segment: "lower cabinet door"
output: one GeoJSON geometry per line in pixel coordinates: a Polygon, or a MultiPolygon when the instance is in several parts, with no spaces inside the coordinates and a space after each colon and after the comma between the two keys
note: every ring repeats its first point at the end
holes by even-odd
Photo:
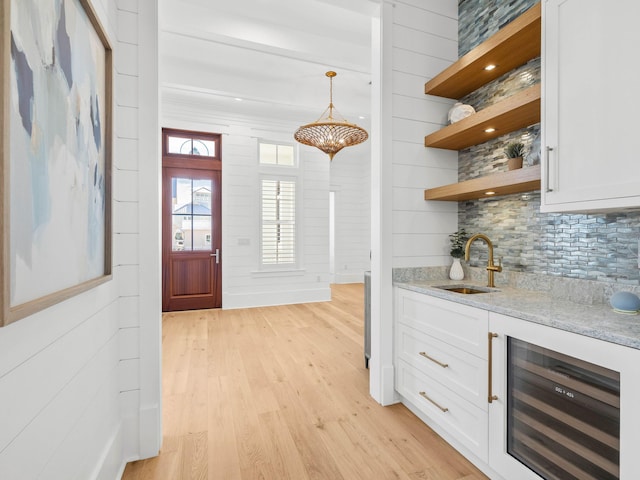
{"type": "Polygon", "coordinates": [[[396,390],[442,428],[485,463],[488,459],[488,433],[487,412],[468,402],[416,368],[399,359],[396,366],[396,390]]]}

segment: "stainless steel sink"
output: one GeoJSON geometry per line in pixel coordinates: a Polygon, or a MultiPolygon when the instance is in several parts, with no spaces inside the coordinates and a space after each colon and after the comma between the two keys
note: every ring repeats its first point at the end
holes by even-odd
{"type": "Polygon", "coordinates": [[[441,286],[435,286],[434,288],[442,289],[444,290],[462,294],[468,294],[491,293],[497,291],[496,289],[492,289],[473,285],[445,285],[441,286]]]}

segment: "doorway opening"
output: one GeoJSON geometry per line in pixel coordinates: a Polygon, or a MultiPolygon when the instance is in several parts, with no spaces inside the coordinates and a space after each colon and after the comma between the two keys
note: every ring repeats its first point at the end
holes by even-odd
{"type": "Polygon", "coordinates": [[[330,191],[329,194],[329,248],[330,252],[329,259],[330,281],[331,285],[335,283],[335,191],[330,191]]]}

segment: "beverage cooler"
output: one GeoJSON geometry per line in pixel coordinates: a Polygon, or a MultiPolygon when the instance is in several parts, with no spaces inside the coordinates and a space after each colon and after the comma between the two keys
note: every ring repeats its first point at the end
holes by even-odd
{"type": "Polygon", "coordinates": [[[545,479],[588,480],[619,480],[620,373],[509,336],[507,344],[507,452],[516,459],[545,479]]]}
{"type": "Polygon", "coordinates": [[[640,383],[638,377],[640,350],[598,339],[493,313],[489,322],[488,356],[489,465],[504,480],[635,480],[640,478],[640,383]]]}

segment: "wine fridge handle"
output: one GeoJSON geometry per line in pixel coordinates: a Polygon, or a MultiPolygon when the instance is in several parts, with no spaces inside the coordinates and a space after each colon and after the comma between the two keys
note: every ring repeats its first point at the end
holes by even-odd
{"type": "Polygon", "coordinates": [[[492,403],[493,401],[498,399],[498,397],[492,393],[492,342],[493,338],[498,337],[498,334],[493,332],[488,332],[488,403],[492,403]]]}

